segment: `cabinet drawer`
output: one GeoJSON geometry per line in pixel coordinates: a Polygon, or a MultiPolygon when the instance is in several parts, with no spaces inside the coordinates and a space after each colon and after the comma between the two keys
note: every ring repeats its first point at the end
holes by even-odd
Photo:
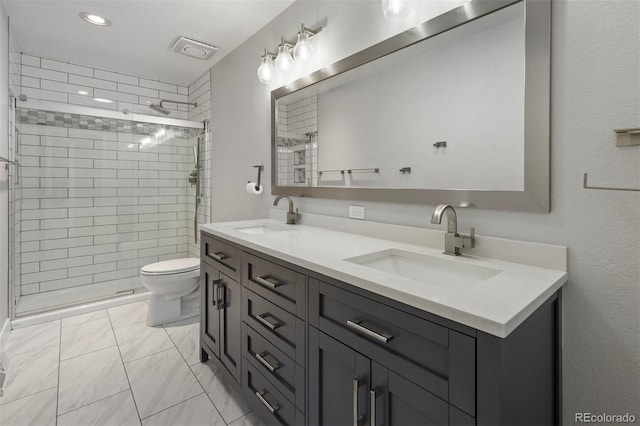
{"type": "Polygon", "coordinates": [[[267,260],[245,253],[243,257],[243,275],[242,284],[249,289],[288,311],[302,318],[306,316],[306,296],[305,275],[296,272],[292,270],[267,260]]]}
{"type": "Polygon", "coordinates": [[[397,309],[314,279],[309,278],[309,323],[329,335],[349,345],[366,356],[410,379],[438,397],[449,402],[469,414],[475,417],[475,339],[397,309]]]}
{"type": "Polygon", "coordinates": [[[243,386],[245,394],[252,404],[258,411],[263,419],[274,419],[266,424],[299,425],[305,425],[304,415],[297,409],[293,403],[286,398],[255,368],[248,362],[244,362],[243,373],[243,386]]]}
{"type": "Polygon", "coordinates": [[[241,252],[238,248],[209,235],[205,233],[201,233],[201,260],[213,266],[234,280],[240,282],[240,270],[241,252]]]}
{"type": "Polygon", "coordinates": [[[246,288],[242,288],[243,300],[243,308],[242,313],[244,322],[263,336],[270,342],[299,364],[304,366],[305,352],[305,325],[304,321],[249,290],[246,288]]]}
{"type": "Polygon", "coordinates": [[[304,412],[305,399],[305,370],[297,364],[274,345],[246,324],[243,324],[243,331],[242,335],[243,339],[243,355],[249,362],[275,385],[279,391],[297,406],[300,410],[304,412]]]}

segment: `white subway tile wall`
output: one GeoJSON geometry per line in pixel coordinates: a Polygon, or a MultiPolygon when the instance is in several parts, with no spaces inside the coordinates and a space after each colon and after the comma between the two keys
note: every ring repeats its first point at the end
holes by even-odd
{"type": "Polygon", "coordinates": [[[312,96],[288,104],[278,103],[277,122],[278,135],[283,135],[277,141],[279,145],[277,154],[278,162],[278,184],[285,186],[318,186],[318,137],[317,114],[317,96],[312,96]]]}
{"type": "MultiPolygon", "coordinates": [[[[15,62],[21,65],[21,72],[16,73],[22,76],[21,91],[31,99],[42,100],[116,110],[128,109],[133,112],[150,115],[159,115],[159,113],[149,108],[149,104],[158,102],[162,99],[185,102],[190,101],[191,94],[188,87],[147,79],[140,77],[42,57],[22,52],[20,61],[15,62]],[[93,100],[93,97],[111,99],[114,103],[99,103],[93,100]]],[[[207,115],[206,111],[210,109],[210,99],[205,99],[210,90],[203,91],[203,83],[194,88],[194,98],[202,99],[202,107],[192,114],[193,107],[166,103],[162,105],[171,111],[170,118],[186,119],[207,115]]],[[[191,86],[198,84],[206,75],[208,81],[208,73],[191,86]]],[[[192,118],[200,122],[200,118],[192,118]]]]}
{"type": "MultiPolygon", "coordinates": [[[[198,131],[172,127],[151,126],[152,135],[18,123],[24,145],[21,154],[21,183],[23,201],[20,226],[21,276],[21,292],[22,296],[88,285],[110,286],[114,292],[124,289],[140,288],[139,269],[142,265],[168,259],[200,254],[191,250],[188,240],[192,232],[194,205],[188,201],[196,196],[188,183],[188,175],[194,166],[193,153],[198,131]]],[[[30,115],[21,110],[19,116],[21,120],[37,119],[37,115],[30,115]]]]}

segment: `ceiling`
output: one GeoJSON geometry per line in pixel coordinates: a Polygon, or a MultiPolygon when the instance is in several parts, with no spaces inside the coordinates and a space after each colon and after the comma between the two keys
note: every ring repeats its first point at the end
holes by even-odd
{"type": "Polygon", "coordinates": [[[5,10],[10,17],[15,36],[21,50],[36,55],[177,84],[186,85],[196,80],[217,62],[274,18],[295,0],[107,0],[97,1],[19,0],[2,0],[5,10]],[[184,36],[217,46],[220,50],[206,62],[170,51],[179,36],[184,36]],[[77,16],[81,12],[90,12],[107,18],[113,22],[113,26],[101,27],[89,24],[77,16]]]}

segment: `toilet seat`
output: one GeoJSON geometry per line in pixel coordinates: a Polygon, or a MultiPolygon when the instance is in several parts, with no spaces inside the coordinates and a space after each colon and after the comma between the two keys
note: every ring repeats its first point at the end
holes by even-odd
{"type": "Polygon", "coordinates": [[[146,276],[160,276],[180,274],[198,270],[200,266],[200,258],[190,258],[174,259],[158,262],[143,266],[141,269],[141,275],[146,276]]]}

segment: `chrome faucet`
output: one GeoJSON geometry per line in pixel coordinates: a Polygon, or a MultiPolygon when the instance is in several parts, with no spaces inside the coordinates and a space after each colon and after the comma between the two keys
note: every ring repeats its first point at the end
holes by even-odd
{"type": "Polygon", "coordinates": [[[450,205],[441,204],[437,206],[431,218],[431,224],[441,224],[442,217],[446,212],[447,216],[447,232],[445,235],[445,249],[444,254],[456,256],[460,255],[460,248],[475,248],[475,229],[471,226],[469,235],[460,235],[457,231],[457,216],[454,208],[450,205]]]}
{"type": "Polygon", "coordinates": [[[289,208],[287,214],[287,219],[286,224],[296,224],[299,215],[297,207],[294,213],[293,206],[293,202],[290,197],[289,197],[285,195],[279,195],[274,201],[273,206],[277,206],[279,202],[282,198],[286,198],[287,199],[289,204],[289,208]]]}

